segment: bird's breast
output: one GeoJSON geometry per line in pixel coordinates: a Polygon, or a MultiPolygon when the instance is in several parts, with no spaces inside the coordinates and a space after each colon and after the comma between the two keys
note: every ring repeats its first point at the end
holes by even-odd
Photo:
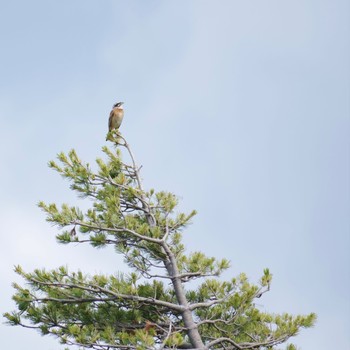
{"type": "Polygon", "coordinates": [[[111,111],[111,112],[109,120],[109,131],[111,131],[113,129],[118,129],[120,126],[121,125],[124,114],[124,113],[123,109],[115,108],[111,111]]]}

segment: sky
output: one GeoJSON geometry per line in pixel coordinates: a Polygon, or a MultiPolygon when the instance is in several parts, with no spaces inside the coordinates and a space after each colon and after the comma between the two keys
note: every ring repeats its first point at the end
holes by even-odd
{"type": "MultiPolygon", "coordinates": [[[[258,281],[267,266],[274,276],[271,291],[258,301],[260,309],[275,313],[317,313],[318,320],[314,328],[302,331],[293,341],[302,349],[350,349],[350,229],[349,142],[350,120],[350,3],[345,0],[265,0],[117,1],[65,0],[1,1],[0,16],[0,165],[0,211],[1,229],[0,262],[1,314],[14,309],[12,282],[21,282],[12,269],[18,263],[27,271],[44,267],[49,269],[64,265],[90,273],[112,273],[125,270],[122,259],[111,250],[96,250],[88,246],[61,246],[55,240],[56,228],[49,225],[36,205],[40,201],[85,205],[70,192],[68,184],[46,166],[60,152],[74,148],[83,160],[92,164],[104,146],[109,112],[114,102],[125,101],[125,115],[121,131],[130,144],[140,165],[145,188],[170,191],[179,195],[181,211],[197,210],[198,214],[183,236],[189,251],[200,250],[211,256],[229,258],[232,266],[225,278],[245,272],[253,283],[258,281]]],[[[19,349],[58,350],[64,349],[54,338],[40,336],[36,331],[5,325],[3,318],[0,323],[0,337],[3,348],[19,349]]]]}

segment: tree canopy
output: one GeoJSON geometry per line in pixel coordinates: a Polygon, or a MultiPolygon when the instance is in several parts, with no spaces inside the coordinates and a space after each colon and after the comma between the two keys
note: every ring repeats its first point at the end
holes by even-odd
{"type": "MultiPolygon", "coordinates": [[[[57,154],[58,161],[50,161],[49,166],[70,181],[70,187],[80,197],[90,199],[91,207],[85,212],[74,206],[39,203],[39,207],[45,212],[47,221],[61,228],[57,241],[63,244],[89,243],[96,248],[112,246],[118,254],[122,255],[130,273],[117,272],[112,275],[89,275],[79,271],[71,271],[66,267],[60,267],[54,270],[37,269],[29,273],[17,266],[15,271],[25,279],[25,285],[14,284],[17,310],[4,314],[9,324],[38,329],[42,335],[53,335],[63,344],[100,350],[119,349],[223,349],[227,350],[244,349],[275,349],[291,337],[297,335],[300,329],[313,326],[316,319],[315,314],[293,316],[285,313],[279,315],[262,312],[254,301],[270,290],[272,275],[268,269],[264,270],[259,283],[251,284],[244,272],[226,281],[220,275],[231,266],[228,260],[209,257],[199,251],[186,253],[182,238],[183,231],[196,213],[182,213],[177,211],[178,198],[170,192],[143,189],[138,166],[128,143],[119,132],[113,131],[110,137],[114,143],[114,148],[103,147],[104,158],[97,159],[97,170],[80,160],[75,151],[57,154]],[[129,160],[124,162],[124,155],[122,149],[129,160]]],[[[287,349],[294,350],[294,344],[287,344],[287,349]]]]}

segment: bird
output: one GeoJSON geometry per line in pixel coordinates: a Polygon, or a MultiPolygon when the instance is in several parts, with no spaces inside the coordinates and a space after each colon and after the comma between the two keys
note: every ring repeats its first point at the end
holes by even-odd
{"type": "Polygon", "coordinates": [[[115,129],[118,130],[122,122],[124,115],[124,111],[123,106],[124,102],[118,102],[114,104],[112,109],[110,113],[108,125],[109,131],[110,132],[115,129]]]}

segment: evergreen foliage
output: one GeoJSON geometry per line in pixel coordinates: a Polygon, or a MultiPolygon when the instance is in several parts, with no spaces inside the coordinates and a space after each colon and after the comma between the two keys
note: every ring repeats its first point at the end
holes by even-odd
{"type": "MultiPolygon", "coordinates": [[[[196,213],[192,212],[188,214],[176,212],[178,201],[174,194],[167,192],[145,191],[142,187],[139,172],[129,145],[120,133],[115,131],[109,137],[115,144],[116,150],[102,147],[107,160],[97,159],[98,171],[94,172],[89,165],[82,162],[74,151],[58,154],[58,162],[50,161],[49,166],[70,181],[70,186],[80,197],[92,199],[92,208],[84,212],[76,207],[63,204],[60,208],[54,204],[39,203],[39,207],[46,213],[47,221],[56,225],[63,230],[57,236],[57,241],[64,244],[75,243],[88,243],[97,248],[112,245],[117,253],[122,254],[130,270],[130,274],[99,275],[89,276],[80,271],[71,273],[65,266],[52,271],[38,269],[30,273],[24,272],[19,265],[15,271],[25,279],[26,286],[14,284],[16,291],[14,297],[18,310],[4,314],[9,324],[38,329],[44,335],[53,334],[63,344],[96,349],[167,349],[171,348],[222,349],[272,349],[296,335],[300,329],[313,326],[316,319],[315,314],[300,316],[268,314],[259,310],[254,302],[270,289],[272,276],[268,269],[264,270],[258,285],[251,284],[244,273],[226,282],[219,278],[222,272],[229,268],[229,260],[204,256],[200,251],[186,254],[182,239],[182,232],[196,213]],[[120,149],[125,149],[130,160],[129,165],[122,160],[120,149]],[[191,280],[203,280],[195,287],[191,286],[191,280]]],[[[285,347],[290,350],[297,349],[292,343],[285,347]]]]}

